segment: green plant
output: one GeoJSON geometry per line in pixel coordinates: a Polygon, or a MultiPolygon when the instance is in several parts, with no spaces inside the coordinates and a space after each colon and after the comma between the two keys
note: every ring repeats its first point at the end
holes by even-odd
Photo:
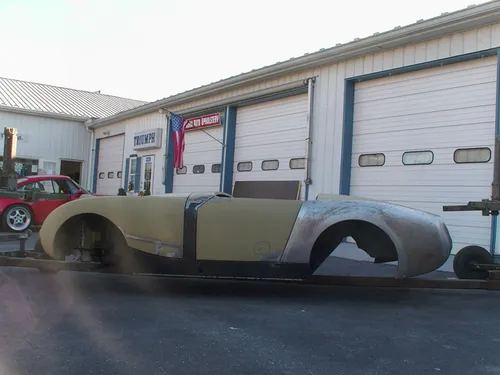
{"type": "Polygon", "coordinates": [[[116,195],[121,196],[125,196],[127,195],[125,189],[121,188],[118,189],[118,194],[116,195]]]}

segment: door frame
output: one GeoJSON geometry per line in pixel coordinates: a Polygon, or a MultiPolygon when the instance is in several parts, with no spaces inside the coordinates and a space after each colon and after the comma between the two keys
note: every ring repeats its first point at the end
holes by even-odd
{"type": "Polygon", "coordinates": [[[153,195],[154,185],[154,180],[155,158],[156,154],[150,154],[148,155],[141,155],[140,177],[139,182],[139,192],[144,190],[144,174],[146,170],[145,166],[148,157],[151,157],[152,159],[150,186],[150,194],[153,195]]]}

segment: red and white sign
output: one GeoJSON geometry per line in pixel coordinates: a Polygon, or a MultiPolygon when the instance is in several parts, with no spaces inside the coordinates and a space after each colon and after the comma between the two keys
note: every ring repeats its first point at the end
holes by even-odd
{"type": "Polygon", "coordinates": [[[186,131],[190,131],[214,126],[221,125],[221,117],[220,113],[214,113],[202,116],[188,119],[184,129],[186,131]]]}

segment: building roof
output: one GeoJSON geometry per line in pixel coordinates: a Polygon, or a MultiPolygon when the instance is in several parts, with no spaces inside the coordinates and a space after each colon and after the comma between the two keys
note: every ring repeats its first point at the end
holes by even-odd
{"type": "Polygon", "coordinates": [[[0,110],[8,110],[29,113],[36,113],[44,115],[56,115],[56,117],[73,117],[77,119],[102,118],[146,104],[147,102],[143,101],[102,94],[99,92],[92,92],[67,88],[0,77],[0,110]]]}
{"type": "Polygon", "coordinates": [[[330,48],[323,48],[318,51],[267,66],[214,82],[177,94],[104,118],[92,121],[89,127],[94,128],[156,111],[212,95],[216,95],[227,90],[234,89],[272,79],[287,74],[291,74],[370,54],[378,53],[385,49],[390,49],[435,38],[439,36],[467,30],[497,22],[500,18],[500,0],[494,0],[478,5],[471,5],[464,9],[440,15],[426,20],[419,20],[412,24],[405,26],[398,26],[391,30],[374,34],[364,38],[357,38],[353,41],[342,44],[340,43],[330,48]]]}

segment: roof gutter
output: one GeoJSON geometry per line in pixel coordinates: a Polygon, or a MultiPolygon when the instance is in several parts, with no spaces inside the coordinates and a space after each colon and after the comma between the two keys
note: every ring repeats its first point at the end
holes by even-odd
{"type": "Polygon", "coordinates": [[[0,105],[0,111],[15,113],[35,116],[66,120],[81,122],[84,122],[90,119],[86,116],[78,116],[48,112],[34,110],[12,107],[8,106],[0,105]]]}
{"type": "Polygon", "coordinates": [[[168,106],[171,107],[225,91],[271,79],[276,77],[343,61],[408,44],[430,39],[440,35],[444,35],[494,23],[500,19],[500,1],[496,0],[481,5],[468,8],[402,27],[398,27],[392,30],[316,52],[248,72],[175,95],[126,111],[104,118],[93,121],[90,127],[95,128],[152,112],[168,106]]]}

